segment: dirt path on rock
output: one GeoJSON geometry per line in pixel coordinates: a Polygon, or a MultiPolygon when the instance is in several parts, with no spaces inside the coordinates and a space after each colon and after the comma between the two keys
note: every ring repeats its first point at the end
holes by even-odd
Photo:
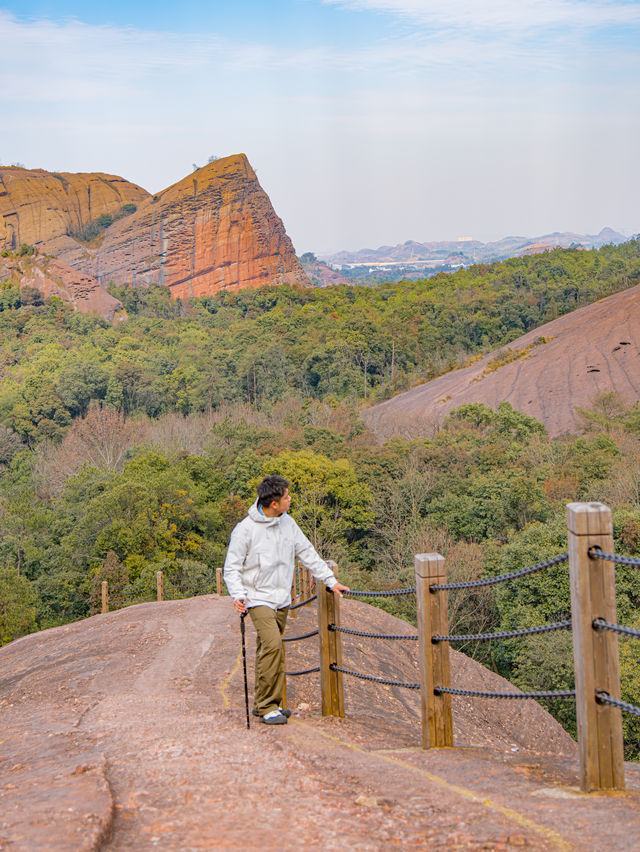
{"type": "MultiPolygon", "coordinates": [[[[585,796],[576,789],[577,765],[574,749],[550,754],[540,748],[545,732],[522,732],[517,745],[507,745],[521,731],[516,715],[497,722],[494,742],[485,722],[473,729],[474,712],[460,705],[456,714],[466,747],[425,752],[419,746],[420,731],[412,697],[398,700],[392,691],[348,680],[346,720],[320,717],[314,678],[289,679],[290,724],[273,729],[256,722],[246,730],[238,622],[228,600],[210,596],[183,601],[140,605],[26,638],[0,649],[0,849],[23,852],[91,849],[182,852],[225,848],[254,849],[400,850],[413,847],[439,850],[574,849],[634,850],[640,831],[640,774],[634,766],[628,771],[629,792],[616,796],[585,796]]],[[[349,601],[345,609],[366,624],[403,624],[382,611],[349,601]]],[[[286,653],[292,662],[310,659],[317,650],[313,639],[286,653]]],[[[294,635],[313,626],[313,612],[306,612],[289,626],[294,635]]],[[[252,662],[253,630],[248,629],[249,658],[252,662]]],[[[559,736],[550,722],[547,737],[559,736]]]]}

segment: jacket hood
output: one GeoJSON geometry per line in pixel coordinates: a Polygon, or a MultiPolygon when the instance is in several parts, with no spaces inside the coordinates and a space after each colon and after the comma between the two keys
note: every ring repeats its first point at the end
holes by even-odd
{"type": "Polygon", "coordinates": [[[258,500],[248,509],[248,515],[252,521],[262,524],[271,524],[279,522],[279,517],[270,518],[264,515],[258,508],[258,500]]]}

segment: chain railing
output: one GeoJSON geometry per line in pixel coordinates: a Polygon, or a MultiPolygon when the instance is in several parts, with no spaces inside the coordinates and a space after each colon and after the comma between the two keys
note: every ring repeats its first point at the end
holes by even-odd
{"type": "MultiPolygon", "coordinates": [[[[389,677],[382,677],[362,672],[343,666],[340,658],[342,651],[338,635],[346,635],[378,640],[405,641],[422,641],[422,645],[464,641],[485,641],[493,639],[505,639],[571,629],[571,620],[516,630],[481,634],[466,634],[454,635],[435,633],[430,635],[423,630],[423,634],[395,634],[360,630],[342,626],[338,623],[339,599],[324,587],[318,592],[325,608],[330,606],[336,617],[332,622],[329,618],[324,626],[328,639],[324,644],[329,647],[328,635],[334,634],[332,653],[326,654],[327,688],[328,692],[332,672],[335,695],[330,694],[324,702],[329,706],[343,706],[342,683],[341,674],[378,684],[419,690],[423,685],[389,677]]],[[[417,586],[407,588],[386,590],[350,590],[343,593],[344,597],[375,598],[403,596],[428,591],[427,607],[423,607],[423,614],[437,598],[437,592],[461,588],[473,588],[517,579],[566,562],[569,554],[565,553],[529,567],[497,577],[463,583],[441,583],[429,582],[426,587],[416,568],[417,586]]],[[[515,693],[503,693],[452,688],[447,684],[433,684],[432,696],[463,695],[490,698],[549,699],[572,698],[576,695],[574,690],[553,692],[515,693]]],[[[425,557],[437,564],[445,562],[438,554],[425,557]]],[[[324,630],[321,623],[320,634],[324,630]]],[[[323,645],[321,637],[321,657],[323,645]]],[[[421,622],[424,628],[424,617],[421,622]]]]}
{"type": "Polygon", "coordinates": [[[318,635],[319,631],[316,629],[309,632],[302,634],[290,637],[284,637],[282,640],[284,643],[298,641],[318,635]]]}
{"type": "Polygon", "coordinates": [[[418,640],[419,638],[417,634],[413,635],[401,634],[385,634],[374,632],[361,631],[353,629],[349,629],[331,624],[328,627],[329,630],[360,637],[390,640],[418,640]]]}
{"type": "MultiPolygon", "coordinates": [[[[630,567],[640,568],[640,560],[623,555],[604,552],[599,546],[595,545],[588,549],[588,559],[595,561],[599,560],[619,565],[624,565],[630,567]]],[[[609,621],[601,617],[595,617],[592,622],[593,629],[597,631],[606,631],[635,639],[640,639],[640,630],[609,621]]],[[[627,714],[640,716],[640,708],[636,705],[614,698],[605,691],[597,691],[596,701],[600,704],[605,704],[616,708],[627,714]]]]}
{"type": "Polygon", "coordinates": [[[310,597],[304,600],[298,602],[290,606],[290,610],[296,610],[311,603],[317,599],[317,594],[315,594],[310,597]]]}
{"type": "Polygon", "coordinates": [[[569,557],[568,553],[564,553],[548,560],[537,563],[529,567],[512,572],[503,575],[470,581],[456,583],[434,584],[429,587],[431,592],[446,590],[478,588],[497,584],[526,576],[567,561],[569,557]]]}
{"type": "MultiPolygon", "coordinates": [[[[453,746],[453,730],[451,696],[497,699],[575,700],[580,756],[582,790],[624,789],[624,774],[621,712],[640,717],[640,708],[621,699],[617,639],[618,635],[640,640],[640,630],[616,623],[614,564],[640,568],[640,560],[613,553],[611,510],[599,503],[567,505],[569,551],[527,567],[494,577],[456,583],[447,582],[444,558],[438,554],[420,554],[415,557],[416,586],[389,590],[351,590],[343,594],[348,598],[370,599],[411,595],[417,596],[418,634],[397,634],[366,631],[340,626],[340,598],[321,582],[314,594],[311,574],[299,565],[292,586],[292,612],[318,600],[318,629],[282,639],[287,643],[319,636],[320,665],[286,673],[287,677],[320,673],[323,715],[344,716],[343,675],[378,684],[422,691],[422,731],[424,747],[453,746]],[[574,635],[575,690],[510,692],[467,689],[450,684],[449,643],[509,639],[571,629],[574,635]],[[571,584],[572,618],[548,624],[482,634],[449,634],[447,591],[477,588],[515,580],[568,562],[571,584]],[[377,640],[418,641],[421,683],[363,673],[342,665],[342,634],[377,640]],[[594,643],[594,631],[602,636],[594,643]]],[[[108,611],[109,603],[107,582],[102,582],[102,612],[108,611]]],[[[156,600],[164,600],[163,575],[158,571],[156,600]]],[[[219,592],[222,578],[218,571],[216,578],[219,592]]]]}
{"type": "Polygon", "coordinates": [[[321,648],[321,679],[323,691],[323,714],[344,715],[342,675],[377,684],[421,690],[423,746],[453,746],[452,696],[464,696],[478,699],[575,701],[578,726],[582,790],[624,789],[624,773],[621,713],[640,715],[640,708],[620,699],[617,636],[640,639],[640,630],[617,623],[615,617],[615,579],[613,563],[640,568],[640,560],[612,553],[611,511],[600,503],[568,505],[568,548],[566,552],[524,568],[497,576],[458,583],[448,583],[443,557],[438,554],[420,554],[415,558],[416,587],[386,591],[353,590],[344,597],[375,598],[415,594],[417,599],[418,635],[375,632],[340,626],[339,598],[321,587],[318,592],[320,607],[325,609],[325,617],[319,621],[321,648]],[[502,692],[464,688],[450,683],[449,644],[457,642],[506,640],[549,633],[563,630],[573,630],[576,689],[502,692]],[[453,634],[448,631],[447,594],[449,590],[478,588],[521,579],[567,562],[572,596],[572,618],[551,623],[488,633],[453,634]],[[378,640],[418,640],[421,681],[417,684],[358,671],[342,664],[341,635],[378,640]],[[593,642],[594,631],[602,635],[604,641],[593,642]]]}
{"type": "Polygon", "coordinates": [[[344,592],[344,595],[348,597],[392,597],[415,594],[417,588],[413,587],[400,589],[381,591],[355,590],[351,590],[344,592]]]}
{"type": "MultiPolygon", "coordinates": [[[[164,572],[159,570],[156,574],[156,589],[155,593],[148,591],[124,591],[127,587],[120,584],[112,584],[110,589],[109,581],[103,580],[100,585],[100,611],[103,615],[111,610],[115,610],[142,603],[184,600],[193,597],[210,593],[211,581],[208,579],[199,583],[183,579],[174,579],[170,582],[165,582],[164,572]]],[[[222,569],[217,569],[215,583],[216,593],[221,596],[223,592],[222,577],[222,569]]]]}
{"type": "Polygon", "coordinates": [[[420,689],[420,683],[411,683],[369,675],[360,672],[354,671],[332,663],[329,667],[330,670],[340,672],[363,680],[375,682],[380,684],[389,685],[411,689],[420,689]]]}
{"type": "MultiPolygon", "coordinates": [[[[295,569],[291,590],[292,603],[289,608],[290,612],[306,606],[317,600],[317,594],[311,594],[314,581],[309,570],[299,562],[295,569]]],[[[318,635],[319,630],[315,629],[304,633],[282,638],[283,643],[290,643],[304,640],[318,635]]],[[[292,671],[285,671],[285,676],[294,677],[318,673],[321,666],[314,666],[303,669],[292,671]]],[[[294,618],[296,613],[292,612],[294,618]]]]}
{"type": "Polygon", "coordinates": [[[419,610],[425,623],[424,635],[431,638],[432,651],[427,646],[424,685],[427,706],[424,737],[425,745],[452,745],[450,695],[494,699],[575,699],[581,766],[581,786],[584,791],[624,788],[624,769],[621,712],[640,716],[640,708],[621,700],[617,635],[640,639],[640,630],[616,623],[614,564],[640,567],[640,560],[612,553],[613,534],[610,509],[598,503],[567,505],[568,545],[567,553],[497,577],[462,583],[447,583],[443,560],[436,556],[420,570],[420,558],[416,557],[417,574],[421,575],[423,588],[418,584],[419,610]],[[514,638],[565,629],[573,629],[574,662],[576,686],[574,690],[525,692],[496,692],[458,688],[450,686],[448,660],[441,649],[442,643],[514,638]],[[517,579],[557,565],[569,561],[572,619],[541,626],[483,634],[452,635],[436,626],[447,623],[445,599],[435,606],[423,589],[426,584],[432,599],[452,589],[473,588],[517,579]],[[592,636],[596,630],[603,637],[595,643],[592,636]],[[604,705],[610,709],[605,713],[601,712],[604,705]]]}
{"type": "MultiPolygon", "coordinates": [[[[337,597],[328,591],[327,606],[331,606],[335,614],[334,621],[327,620],[326,629],[328,634],[335,634],[332,647],[336,650],[334,656],[328,660],[328,671],[333,672],[338,679],[334,681],[336,690],[341,693],[343,688],[341,674],[367,681],[409,689],[420,689],[420,684],[408,683],[402,680],[375,676],[343,667],[339,658],[341,651],[340,634],[380,640],[405,640],[414,641],[419,639],[418,635],[392,634],[357,630],[340,626],[338,617],[339,609],[339,603],[337,597]]],[[[411,594],[415,595],[415,587],[408,588],[376,591],[364,590],[351,590],[343,592],[345,597],[378,598],[384,597],[388,598],[402,596],[411,594]]],[[[343,707],[343,698],[339,693],[336,698],[336,703],[343,707]]]]}
{"type": "Polygon", "coordinates": [[[492,633],[480,634],[434,635],[431,638],[432,643],[445,642],[456,642],[485,641],[520,637],[524,636],[541,634],[555,631],[571,629],[572,624],[570,619],[564,621],[538,626],[508,631],[501,631],[492,633]]]}
{"type": "Polygon", "coordinates": [[[441,695],[448,694],[460,696],[466,696],[496,699],[536,699],[536,700],[561,698],[562,699],[575,698],[575,690],[555,691],[540,691],[509,693],[475,690],[463,689],[437,686],[433,688],[436,695],[441,695]]]}
{"type": "Polygon", "coordinates": [[[596,692],[596,702],[599,704],[609,705],[631,715],[640,716],[640,707],[634,705],[614,698],[603,692],[596,692]]]}
{"type": "Polygon", "coordinates": [[[635,558],[617,554],[604,552],[599,548],[594,546],[589,549],[589,559],[608,561],[618,564],[633,567],[640,568],[640,560],[635,558]]]}
{"type": "Polygon", "coordinates": [[[601,630],[614,632],[623,635],[629,636],[633,638],[640,639],[640,630],[633,628],[612,623],[600,618],[595,618],[592,623],[595,630],[601,630]]]}
{"type": "Polygon", "coordinates": [[[285,674],[287,676],[297,676],[310,674],[319,672],[321,667],[317,666],[313,667],[303,670],[295,671],[286,671],[285,674]]]}

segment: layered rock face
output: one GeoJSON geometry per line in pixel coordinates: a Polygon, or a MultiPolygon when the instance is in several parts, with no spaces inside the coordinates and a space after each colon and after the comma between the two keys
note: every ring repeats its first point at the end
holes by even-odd
{"type": "Polygon", "coordinates": [[[114,223],[91,245],[69,244],[68,238],[50,241],[46,247],[67,263],[106,284],[145,286],[154,283],[167,285],[175,297],[195,297],[212,294],[222,289],[256,288],[266,285],[289,284],[310,286],[309,281],[297,258],[292,244],[245,155],[240,154],[218,160],[200,169],[169,188],[139,204],[137,212],[114,223]]]}
{"type": "Polygon", "coordinates": [[[42,256],[33,258],[0,258],[0,280],[9,280],[20,288],[31,287],[39,291],[45,299],[55,295],[82,313],[97,313],[112,322],[126,319],[126,314],[120,301],[111,296],[97,280],[74,269],[58,259],[42,256]]]}
{"type": "Polygon", "coordinates": [[[83,232],[89,224],[104,215],[117,215],[125,204],[138,204],[150,196],[144,189],[117,176],[105,174],[86,174],[52,173],[39,169],[33,170],[0,166],[0,252],[15,250],[25,243],[46,248],[52,240],[71,248],[78,244],[66,234],[83,232]]]}
{"type": "Polygon", "coordinates": [[[310,286],[310,282],[296,256],[293,246],[245,155],[241,154],[217,160],[153,197],[143,189],[118,177],[104,174],[58,174],[15,167],[0,167],[0,252],[13,252],[24,243],[37,247],[40,257],[25,267],[25,259],[11,265],[11,278],[36,287],[46,295],[57,294],[81,310],[96,310],[112,319],[121,304],[109,297],[104,288],[108,283],[127,286],[167,285],[175,297],[195,297],[213,294],[220,290],[283,284],[310,286]],[[117,220],[90,240],[92,226],[105,214],[117,220]],[[122,216],[124,205],[135,205],[135,212],[122,216]],[[51,258],[58,257],[59,266],[51,258]]]}

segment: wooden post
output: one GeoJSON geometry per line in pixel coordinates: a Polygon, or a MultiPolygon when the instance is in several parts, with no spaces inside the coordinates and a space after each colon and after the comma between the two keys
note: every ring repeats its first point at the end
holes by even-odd
{"type": "Polygon", "coordinates": [[[163,601],[163,571],[158,571],[156,575],[157,583],[157,601],[163,601]]]}
{"type": "Polygon", "coordinates": [[[594,630],[591,623],[598,617],[616,623],[615,570],[614,563],[590,559],[588,553],[590,548],[597,547],[606,552],[613,553],[613,529],[610,509],[601,503],[569,503],[567,507],[568,541],[576,695],[577,728],[581,768],[581,789],[586,792],[611,789],[624,790],[624,761],[621,711],[609,705],[601,705],[596,702],[596,691],[603,691],[620,700],[619,656],[617,636],[614,632],[594,630]]]}
{"type": "MultiPolygon", "coordinates": [[[[297,590],[297,580],[299,569],[299,564],[294,567],[294,570],[292,579],[291,592],[291,601],[292,605],[298,603],[297,590]]],[[[297,618],[297,609],[290,612],[289,617],[294,619],[297,618]]]]}
{"type": "Polygon", "coordinates": [[[101,588],[101,613],[104,614],[109,611],[108,596],[108,581],[102,581],[101,588]]]}
{"type": "MultiPolygon", "coordinates": [[[[345,716],[344,705],[343,673],[329,669],[331,664],[342,665],[342,657],[340,633],[328,629],[329,624],[339,625],[339,597],[331,592],[324,583],[317,581],[318,599],[318,617],[320,656],[320,666],[322,705],[322,714],[341,717],[345,716]]],[[[337,574],[337,568],[335,563],[327,561],[328,566],[337,574]]]]}
{"type": "Polygon", "coordinates": [[[303,580],[303,593],[304,599],[310,598],[311,582],[311,577],[309,569],[305,566],[303,566],[303,572],[302,576],[303,580]]]}
{"type": "Polygon", "coordinates": [[[434,695],[434,686],[450,687],[449,642],[432,643],[431,638],[434,634],[447,635],[449,631],[448,622],[448,596],[446,590],[430,592],[429,587],[434,584],[443,584],[447,582],[444,557],[436,553],[415,555],[415,570],[420,658],[422,727],[423,748],[453,747],[453,732],[450,694],[434,695]]]}
{"type": "Polygon", "coordinates": [[[223,580],[222,569],[217,567],[216,572],[216,592],[218,596],[222,596],[223,592],[223,588],[222,584],[223,580]]]}

